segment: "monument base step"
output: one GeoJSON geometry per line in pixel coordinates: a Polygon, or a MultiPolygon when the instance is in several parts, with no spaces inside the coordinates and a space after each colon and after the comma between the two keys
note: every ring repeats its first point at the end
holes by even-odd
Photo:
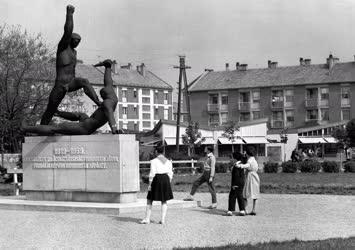
{"type": "MultiPolygon", "coordinates": [[[[73,212],[92,213],[101,214],[118,215],[127,213],[131,213],[140,212],[144,213],[146,208],[146,199],[139,199],[135,202],[129,203],[103,203],[85,202],[51,201],[39,201],[27,200],[25,196],[10,196],[6,197],[0,197],[0,209],[18,210],[35,211],[44,211],[67,212],[73,212]]],[[[196,207],[201,205],[200,201],[191,201],[173,200],[169,200],[168,203],[169,209],[174,209],[196,207]]],[[[160,209],[161,203],[156,200],[153,204],[153,209],[160,209]]]]}

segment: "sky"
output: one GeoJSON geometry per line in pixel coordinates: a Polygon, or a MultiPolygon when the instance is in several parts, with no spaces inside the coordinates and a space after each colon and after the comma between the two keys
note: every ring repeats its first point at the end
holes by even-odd
{"type": "Polygon", "coordinates": [[[32,34],[40,33],[54,51],[58,42],[62,35],[67,4],[75,5],[74,22],[74,32],[81,34],[82,40],[78,48],[78,58],[89,64],[108,58],[116,59],[121,66],[131,62],[135,66],[144,62],[147,68],[174,87],[177,87],[179,71],[173,67],[179,63],[179,55],[186,55],[186,64],[192,68],[187,70],[187,77],[189,82],[204,72],[204,68],[211,68],[217,71],[225,69],[225,63],[230,63],[230,69],[234,69],[236,62],[245,63],[251,68],[266,68],[268,60],[277,61],[279,66],[299,65],[299,57],[312,59],[312,64],[324,63],[330,52],[342,61],[353,61],[355,53],[355,17],[355,1],[351,0],[177,0],[70,0],[0,0],[0,24],[19,25],[32,34]]]}

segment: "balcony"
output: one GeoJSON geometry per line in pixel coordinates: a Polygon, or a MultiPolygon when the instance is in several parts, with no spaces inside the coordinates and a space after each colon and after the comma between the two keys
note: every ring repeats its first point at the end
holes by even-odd
{"type": "Polygon", "coordinates": [[[328,107],[329,105],[329,100],[327,99],[321,99],[319,102],[319,106],[324,107],[328,107]]]}
{"type": "Polygon", "coordinates": [[[251,103],[249,102],[239,102],[239,110],[242,111],[250,111],[251,107],[251,103]]]}
{"type": "Polygon", "coordinates": [[[219,122],[220,121],[209,121],[209,126],[213,127],[221,125],[219,123],[219,122]]]}
{"type": "Polygon", "coordinates": [[[207,111],[210,112],[214,113],[214,112],[218,113],[219,112],[228,112],[228,105],[212,104],[208,104],[207,107],[207,111]]]}
{"type": "Polygon", "coordinates": [[[307,108],[311,108],[318,107],[319,103],[319,102],[318,98],[309,98],[305,100],[305,107],[307,108]]]}
{"type": "Polygon", "coordinates": [[[282,100],[280,101],[272,101],[271,104],[271,109],[275,110],[276,109],[278,110],[283,109],[284,105],[284,101],[282,100]]]}
{"type": "Polygon", "coordinates": [[[282,120],[271,120],[271,128],[284,128],[284,121],[282,120]]]}

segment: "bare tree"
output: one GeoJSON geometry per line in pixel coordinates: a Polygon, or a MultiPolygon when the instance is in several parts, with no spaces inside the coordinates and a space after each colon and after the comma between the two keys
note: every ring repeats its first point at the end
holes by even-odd
{"type": "Polygon", "coordinates": [[[48,47],[44,42],[40,34],[36,35],[30,35],[19,26],[0,25],[0,127],[1,147],[3,151],[15,152],[20,150],[19,145],[21,138],[20,128],[21,124],[24,119],[32,123],[37,122],[42,114],[47,103],[50,88],[53,82],[55,69],[52,55],[48,47]]]}

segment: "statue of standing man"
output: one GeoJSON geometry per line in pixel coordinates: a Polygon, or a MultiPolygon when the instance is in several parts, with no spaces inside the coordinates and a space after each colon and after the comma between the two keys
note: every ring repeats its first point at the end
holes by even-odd
{"type": "Polygon", "coordinates": [[[66,93],[78,90],[82,88],[87,96],[99,106],[101,105],[97,95],[88,80],[84,78],[75,77],[75,70],[77,59],[77,53],[75,49],[79,44],[81,39],[80,35],[73,33],[73,15],[75,8],[71,5],[67,5],[66,21],[64,27],[64,33],[58,45],[56,56],[56,73],[55,84],[50,94],[48,104],[41,120],[41,125],[48,125],[52,119],[66,93]]]}

